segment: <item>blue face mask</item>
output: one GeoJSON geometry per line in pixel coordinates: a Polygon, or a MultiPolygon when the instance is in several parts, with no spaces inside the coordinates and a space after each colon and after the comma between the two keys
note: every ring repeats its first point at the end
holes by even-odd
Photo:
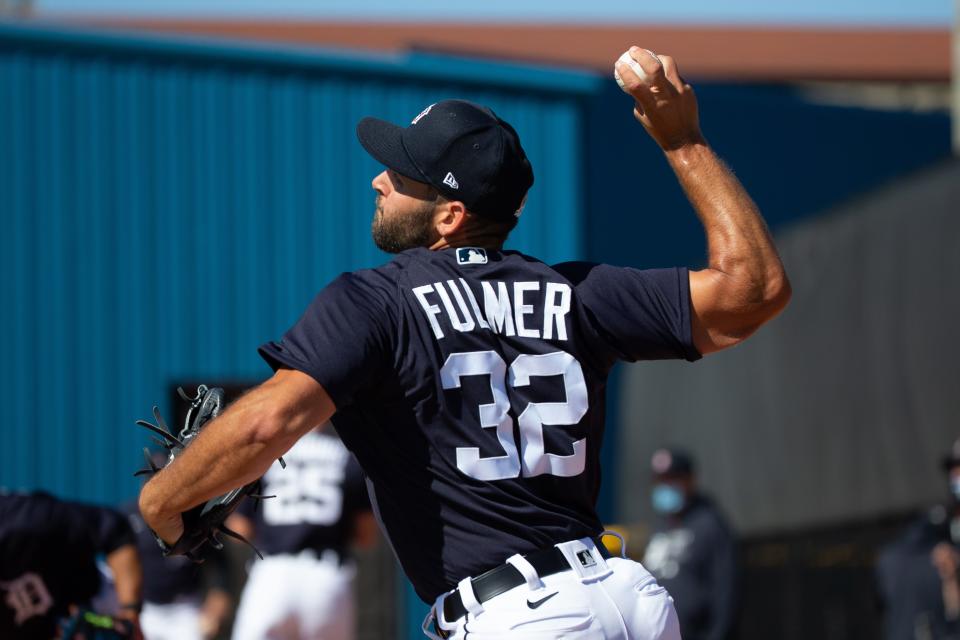
{"type": "Polygon", "coordinates": [[[685,497],[683,491],[679,488],[673,485],[667,484],[656,484],[652,491],[652,506],[655,511],[662,514],[674,514],[678,513],[683,509],[685,502],[685,497]]]}

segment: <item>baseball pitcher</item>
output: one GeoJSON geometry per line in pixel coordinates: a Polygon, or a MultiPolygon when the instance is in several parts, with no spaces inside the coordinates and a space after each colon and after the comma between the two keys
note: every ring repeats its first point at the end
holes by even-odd
{"type": "MultiPolygon", "coordinates": [[[[212,497],[255,480],[307,431],[330,418],[366,473],[372,506],[396,555],[420,597],[434,606],[423,630],[431,638],[568,638],[677,639],[680,631],[671,598],[640,563],[611,555],[597,538],[603,530],[596,513],[606,380],[616,361],[696,359],[744,340],[785,307],[791,292],[780,259],[756,205],[700,134],[695,96],[671,58],[633,46],[616,64],[616,78],[629,95],[636,118],[661,148],[706,230],[710,266],[700,271],[677,268],[642,270],[581,262],[552,265],[502,247],[521,216],[534,173],[515,130],[488,108],[458,99],[426,106],[406,127],[367,117],[356,127],[361,145],[387,168],[371,181],[377,203],[371,232],[377,245],[397,257],[380,267],[343,274],[321,291],[284,337],[259,349],[276,374],[216,418],[174,462],[145,485],[140,497],[141,510],[154,531],[171,549],[186,534],[181,513],[212,497]]],[[[631,185],[622,185],[624,215],[637,215],[643,196],[631,185]]]]}

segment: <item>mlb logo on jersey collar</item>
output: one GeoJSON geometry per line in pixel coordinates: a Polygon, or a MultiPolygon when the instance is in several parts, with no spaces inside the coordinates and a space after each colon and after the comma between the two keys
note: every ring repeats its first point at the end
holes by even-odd
{"type": "Polygon", "coordinates": [[[576,553],[576,557],[580,562],[581,566],[585,568],[595,566],[596,562],[591,555],[590,551],[586,550],[581,550],[576,553]]]}
{"type": "Polygon", "coordinates": [[[485,249],[474,247],[465,247],[463,248],[457,248],[456,252],[457,258],[458,265],[468,265],[487,264],[488,258],[485,249]]]}

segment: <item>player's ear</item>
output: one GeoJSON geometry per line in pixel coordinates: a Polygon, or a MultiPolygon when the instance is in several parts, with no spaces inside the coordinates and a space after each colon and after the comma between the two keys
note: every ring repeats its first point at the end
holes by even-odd
{"type": "Polygon", "coordinates": [[[462,229],[468,217],[466,208],[462,202],[458,201],[447,201],[438,207],[435,216],[435,223],[437,232],[443,237],[447,237],[455,234],[462,229]]]}

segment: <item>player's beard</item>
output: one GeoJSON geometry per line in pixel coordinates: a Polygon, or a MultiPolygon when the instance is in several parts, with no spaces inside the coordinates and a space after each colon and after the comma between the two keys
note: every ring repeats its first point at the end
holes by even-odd
{"type": "Polygon", "coordinates": [[[433,226],[435,203],[431,201],[424,201],[423,205],[412,211],[403,214],[385,215],[379,196],[376,201],[376,208],[371,227],[372,237],[377,247],[388,253],[398,253],[411,248],[420,247],[428,247],[433,244],[436,232],[433,226]]]}

